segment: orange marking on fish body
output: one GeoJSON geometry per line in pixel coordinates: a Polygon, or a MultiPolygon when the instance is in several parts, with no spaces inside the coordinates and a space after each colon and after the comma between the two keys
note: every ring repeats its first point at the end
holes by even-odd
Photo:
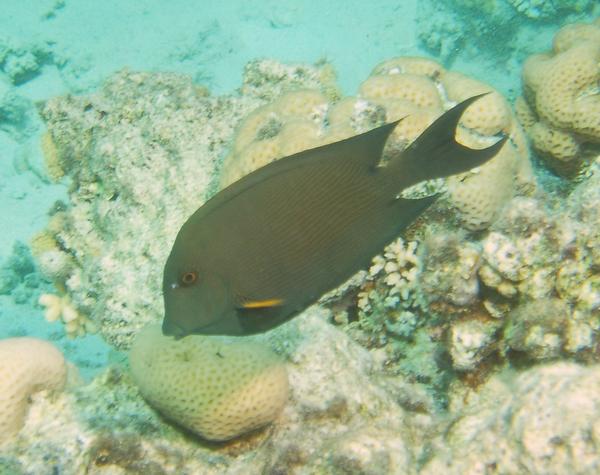
{"type": "Polygon", "coordinates": [[[284,300],[282,299],[266,299],[268,300],[251,301],[247,302],[242,305],[242,308],[247,309],[253,309],[268,308],[278,306],[283,304],[284,300]]]}

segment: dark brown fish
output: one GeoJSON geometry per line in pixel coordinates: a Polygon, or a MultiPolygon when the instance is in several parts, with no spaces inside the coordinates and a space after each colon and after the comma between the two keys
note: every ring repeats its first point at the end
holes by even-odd
{"type": "Polygon", "coordinates": [[[298,153],[267,165],[244,177],[218,193],[197,210],[181,228],[165,265],[163,285],[165,309],[163,334],[179,337],[191,334],[247,335],[266,331],[287,321],[362,268],[435,200],[435,196],[412,200],[400,198],[401,191],[421,181],[457,174],[481,165],[494,156],[504,144],[506,137],[484,150],[473,150],[457,143],[454,137],[459,118],[467,107],[481,96],[476,96],[461,103],[441,116],[404,151],[384,166],[378,166],[386,140],[398,122],[392,123],[344,140],[298,153]]]}

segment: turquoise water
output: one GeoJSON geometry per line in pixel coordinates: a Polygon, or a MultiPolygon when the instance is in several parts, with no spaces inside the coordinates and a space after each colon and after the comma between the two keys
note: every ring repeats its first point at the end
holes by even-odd
{"type": "MultiPolygon", "coordinates": [[[[32,237],[47,226],[51,210],[69,203],[69,179],[53,182],[48,177],[40,145],[47,127],[39,112],[45,102],[57,96],[93,94],[117,71],[170,72],[189,76],[195,84],[205,86],[213,96],[236,95],[242,85],[244,66],[255,59],[269,59],[286,64],[329,62],[335,71],[341,95],[354,95],[377,63],[398,56],[423,56],[440,62],[443,66],[489,84],[505,96],[511,105],[521,93],[521,68],[527,56],[551,49],[553,36],[561,26],[577,21],[590,21],[600,14],[600,7],[591,1],[553,2],[490,0],[485,2],[461,1],[377,0],[314,1],[268,0],[259,1],[129,0],[80,1],[71,0],[3,0],[0,11],[0,321],[0,337],[33,336],[54,342],[88,382],[110,364],[122,362],[124,354],[105,342],[98,333],[72,339],[67,336],[63,324],[47,322],[38,300],[41,294],[57,292],[51,282],[40,273],[28,248],[32,237]]],[[[537,175],[559,190],[566,184],[547,172],[534,155],[537,175]]]]}

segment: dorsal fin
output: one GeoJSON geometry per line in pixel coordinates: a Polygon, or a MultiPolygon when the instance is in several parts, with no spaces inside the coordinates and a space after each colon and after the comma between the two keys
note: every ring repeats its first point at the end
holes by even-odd
{"type": "Polygon", "coordinates": [[[401,119],[354,136],[332,143],[306,150],[274,161],[246,175],[222,190],[196,211],[204,216],[254,185],[279,174],[301,167],[311,165],[316,160],[340,160],[340,167],[351,162],[359,162],[368,168],[374,167],[380,162],[383,149],[390,134],[401,119]]]}

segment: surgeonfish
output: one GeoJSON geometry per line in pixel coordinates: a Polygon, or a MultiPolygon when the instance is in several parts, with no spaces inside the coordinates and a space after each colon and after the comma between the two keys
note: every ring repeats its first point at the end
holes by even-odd
{"type": "Polygon", "coordinates": [[[214,195],[185,222],[178,234],[164,268],[163,285],[165,315],[162,327],[164,334],[179,338],[191,334],[246,335],[264,332],[289,320],[329,291],[369,264],[370,260],[433,203],[437,196],[414,199],[400,197],[402,190],[423,181],[461,173],[483,164],[497,153],[507,140],[506,135],[486,149],[471,149],[456,142],[455,131],[462,113],[481,96],[475,96],[464,101],[443,114],[403,151],[394,156],[384,165],[380,164],[385,143],[399,121],[387,124],[356,136],[281,158],[249,174],[214,195]]]}

